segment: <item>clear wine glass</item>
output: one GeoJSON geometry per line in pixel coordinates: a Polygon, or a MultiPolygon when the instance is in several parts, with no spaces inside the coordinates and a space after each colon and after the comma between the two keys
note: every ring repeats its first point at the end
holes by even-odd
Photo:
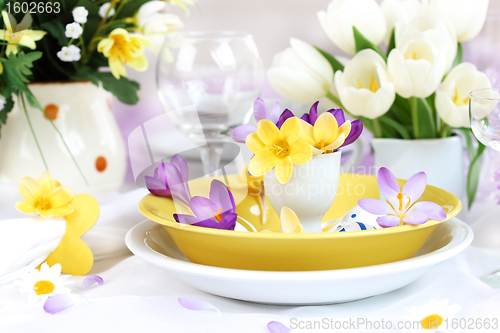
{"type": "Polygon", "coordinates": [[[157,75],[157,88],[160,99],[169,118],[188,138],[201,147],[201,157],[205,174],[207,175],[219,169],[219,165],[223,142],[229,140],[231,128],[248,122],[252,114],[252,106],[255,99],[260,95],[264,76],[262,61],[252,36],[246,33],[226,31],[201,31],[183,33],[167,38],[158,58],[157,75]]]}
{"type": "MultiPolygon", "coordinates": [[[[486,146],[500,152],[500,88],[488,88],[486,89],[482,89],[471,92],[469,98],[469,104],[471,127],[474,134],[477,139],[486,146]]],[[[496,288],[500,288],[500,270],[496,271],[496,272],[483,276],[482,280],[487,284],[496,288]]]]}

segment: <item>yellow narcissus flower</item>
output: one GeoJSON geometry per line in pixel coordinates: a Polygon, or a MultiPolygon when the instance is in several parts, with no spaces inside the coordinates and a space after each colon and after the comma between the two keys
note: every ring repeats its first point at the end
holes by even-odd
{"type": "Polygon", "coordinates": [[[118,28],[112,31],[107,38],[100,41],[97,48],[99,52],[103,53],[108,59],[111,72],[116,79],[118,79],[122,76],[126,77],[127,76],[124,65],[126,65],[138,71],[145,71],[148,67],[148,63],[147,59],[144,55],[144,50],[150,43],[143,35],[131,34],[124,29],[118,28]]]}
{"type": "Polygon", "coordinates": [[[32,19],[29,13],[25,15],[22,21],[18,25],[15,17],[5,11],[2,11],[2,15],[5,26],[7,30],[0,30],[0,40],[4,40],[9,43],[6,49],[7,56],[11,53],[18,54],[18,44],[32,49],[36,49],[36,45],[35,41],[42,39],[47,32],[42,31],[28,30],[32,23],[32,19]]]}
{"type": "Polygon", "coordinates": [[[339,148],[343,144],[351,129],[351,122],[347,120],[339,127],[335,118],[330,112],[326,112],[320,115],[313,126],[305,121],[300,119],[301,130],[300,135],[301,139],[311,146],[314,156],[323,154],[339,148]]]}
{"type": "Polygon", "coordinates": [[[20,211],[27,214],[39,214],[44,217],[61,216],[66,216],[72,213],[74,209],[70,203],[73,197],[73,191],[69,188],[60,186],[60,184],[54,180],[48,171],[46,171],[36,180],[30,177],[26,177],[20,180],[19,185],[19,190],[22,196],[27,201],[18,201],[16,204],[16,208],[20,211]]]}
{"type": "Polygon", "coordinates": [[[274,167],[276,176],[278,180],[281,184],[285,184],[290,179],[293,169],[293,163],[298,165],[307,163],[312,157],[312,148],[307,143],[300,139],[301,126],[298,118],[293,117],[286,120],[280,130],[270,121],[266,119],[259,121],[256,133],[249,134],[246,139],[246,143],[249,148],[255,155],[250,162],[249,167],[249,172],[255,176],[260,176],[268,172],[274,167]]]}

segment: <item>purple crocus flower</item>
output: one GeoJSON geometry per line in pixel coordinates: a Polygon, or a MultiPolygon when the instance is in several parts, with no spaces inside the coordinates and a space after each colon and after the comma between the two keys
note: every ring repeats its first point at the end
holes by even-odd
{"type": "Polygon", "coordinates": [[[403,222],[414,225],[422,224],[431,219],[439,221],[447,218],[443,208],[437,204],[430,201],[416,202],[422,195],[426,187],[427,178],[425,172],[420,172],[412,176],[405,184],[402,190],[400,188],[395,176],[386,168],[382,167],[378,172],[377,180],[380,190],[387,200],[385,201],[374,199],[361,199],[357,202],[361,208],[372,214],[379,215],[384,215],[377,218],[377,223],[384,228],[398,226],[403,222]]]}
{"type": "MultiPolygon", "coordinates": [[[[254,102],[254,117],[257,123],[263,119],[267,119],[278,126],[279,129],[284,121],[282,120],[283,114],[288,111],[293,117],[293,115],[289,110],[285,110],[280,117],[280,105],[277,101],[270,113],[269,110],[265,102],[261,98],[257,98],[254,102]],[[280,123],[281,121],[281,125],[277,125],[280,123]]],[[[231,131],[231,136],[233,140],[240,143],[244,143],[247,136],[252,133],[256,132],[256,127],[251,125],[240,125],[231,131]]]]}
{"type": "MultiPolygon", "coordinates": [[[[344,142],[339,148],[346,146],[352,143],[358,139],[361,134],[363,130],[363,125],[362,120],[358,119],[351,122],[351,129],[347,137],[344,142]]],[[[318,113],[317,109],[319,101],[315,102],[310,109],[309,113],[306,113],[300,118],[313,126],[318,118],[318,113]]],[[[346,120],[342,109],[333,109],[326,111],[332,114],[335,118],[337,122],[339,127],[344,124],[346,120]]]]}
{"type": "Polygon", "coordinates": [[[178,199],[187,204],[188,204],[191,197],[188,185],[188,168],[186,160],[180,155],[176,154],[171,158],[170,163],[166,162],[162,162],[155,170],[154,177],[145,176],[146,185],[148,189],[154,196],[167,197],[178,199]]]}
{"type": "Polygon", "coordinates": [[[234,199],[227,186],[222,182],[218,180],[213,180],[210,189],[209,198],[199,196],[195,196],[189,201],[189,205],[195,216],[182,214],[174,214],[174,219],[178,222],[185,224],[210,228],[229,230],[234,230],[236,223],[237,215],[235,212],[236,207],[234,199]]]}

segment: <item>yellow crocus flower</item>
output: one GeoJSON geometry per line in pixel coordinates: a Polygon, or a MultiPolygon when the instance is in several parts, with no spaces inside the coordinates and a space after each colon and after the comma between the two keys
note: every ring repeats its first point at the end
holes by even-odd
{"type": "Polygon", "coordinates": [[[6,54],[9,55],[10,53],[17,54],[18,52],[18,44],[32,49],[36,49],[36,45],[35,41],[41,40],[47,32],[43,31],[28,30],[32,23],[31,15],[28,12],[23,19],[18,25],[15,17],[5,11],[2,11],[2,16],[6,30],[0,30],[0,40],[6,40],[9,44],[6,49],[6,54]]]}
{"type": "Polygon", "coordinates": [[[22,196],[27,201],[18,201],[16,204],[16,208],[23,213],[32,214],[39,214],[44,217],[61,216],[66,216],[72,213],[74,209],[70,203],[73,198],[73,191],[69,188],[60,186],[60,184],[54,180],[49,172],[46,171],[36,180],[30,177],[26,177],[20,180],[19,185],[19,190],[22,196]]]}
{"type": "Polygon", "coordinates": [[[281,226],[282,231],[273,229],[265,229],[260,232],[285,233],[306,233],[298,218],[294,211],[288,207],[284,206],[281,210],[280,214],[281,226]]]}
{"type": "Polygon", "coordinates": [[[108,58],[109,66],[114,77],[119,80],[121,76],[127,77],[124,65],[126,65],[138,71],[145,71],[148,67],[148,61],[144,54],[144,49],[151,43],[143,36],[135,34],[130,34],[125,29],[117,28],[112,31],[107,38],[100,41],[97,48],[99,52],[103,53],[108,58]]]}
{"type": "Polygon", "coordinates": [[[280,130],[270,121],[266,119],[259,121],[256,133],[249,134],[246,139],[246,143],[249,148],[255,155],[250,162],[249,167],[249,172],[255,176],[260,176],[275,168],[275,173],[278,180],[281,184],[285,184],[290,179],[293,169],[293,163],[298,165],[307,163],[312,157],[312,148],[307,143],[300,139],[301,126],[298,118],[293,117],[286,120],[280,130]]]}
{"type": "Polygon", "coordinates": [[[301,130],[300,138],[312,147],[313,153],[314,156],[330,152],[338,148],[343,144],[351,129],[351,122],[347,120],[340,128],[335,118],[330,112],[326,112],[321,114],[316,121],[314,126],[303,120],[300,120],[301,130]]]}

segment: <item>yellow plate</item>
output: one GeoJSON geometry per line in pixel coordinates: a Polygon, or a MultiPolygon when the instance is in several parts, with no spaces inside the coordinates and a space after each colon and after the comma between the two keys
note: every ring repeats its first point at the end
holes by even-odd
{"type": "MultiPolygon", "coordinates": [[[[139,210],[145,217],[162,225],[180,250],[192,262],[211,266],[241,269],[271,271],[303,271],[341,269],[388,263],[411,258],[417,253],[441,221],[431,221],[417,226],[407,225],[384,229],[336,233],[289,234],[244,232],[221,230],[185,225],[175,222],[172,216],[176,211],[172,199],[157,197],[150,194],[143,198],[139,204],[139,210]]],[[[379,191],[375,176],[351,174],[341,174],[339,192],[334,203],[323,218],[323,222],[340,217],[356,205],[360,198],[379,198],[379,191]]],[[[280,224],[278,216],[267,201],[266,224],[262,225],[260,197],[248,194],[236,207],[236,213],[248,221],[258,230],[271,228],[280,229],[280,224]]],[[[454,195],[444,190],[428,185],[424,193],[419,201],[432,201],[442,206],[447,214],[446,221],[458,214],[462,206],[461,201],[454,195]]],[[[192,195],[208,196],[210,185],[213,178],[191,180],[189,184],[192,195]]],[[[244,186],[238,175],[231,175],[229,181],[233,190],[235,181],[244,186]]],[[[401,186],[406,182],[399,180],[401,186]]]]}

